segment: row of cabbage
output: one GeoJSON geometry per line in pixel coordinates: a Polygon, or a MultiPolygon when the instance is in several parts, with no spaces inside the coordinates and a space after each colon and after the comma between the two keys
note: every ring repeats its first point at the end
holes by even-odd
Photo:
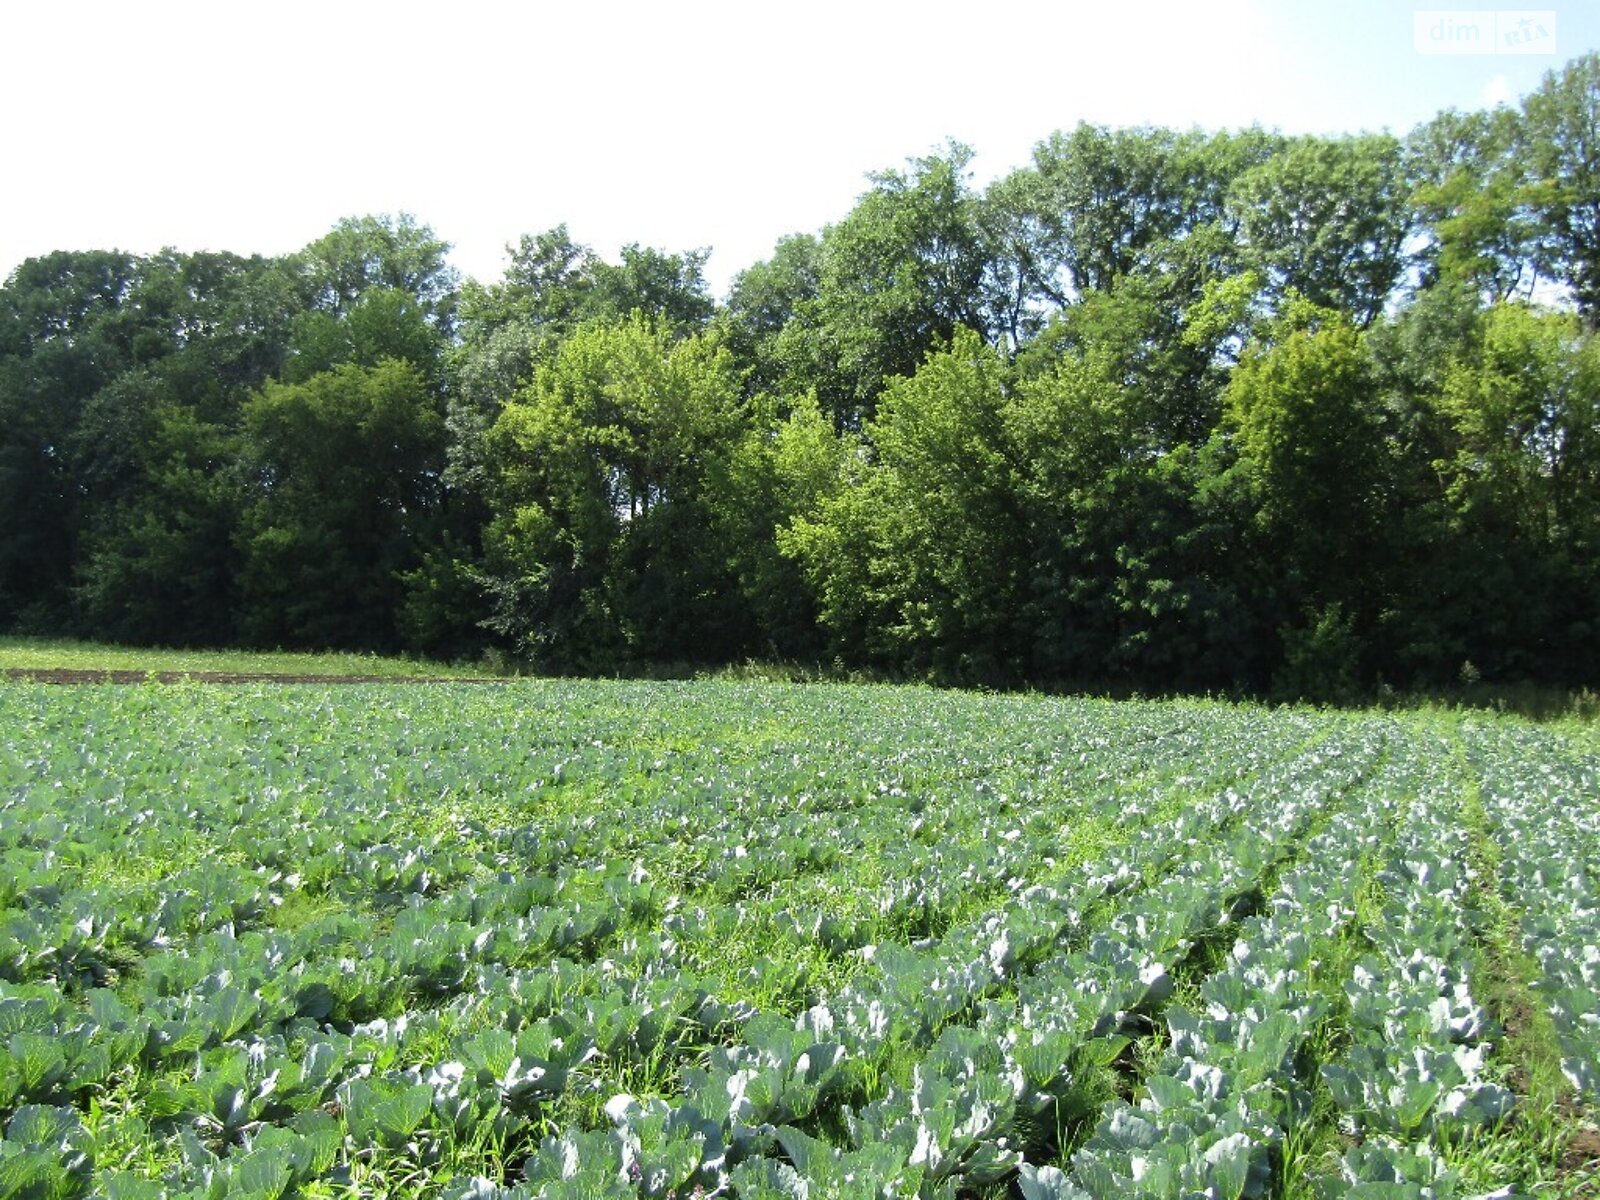
{"type": "MultiPolygon", "coordinates": [[[[241,768],[225,722],[200,727],[225,754],[211,755],[224,780],[196,764],[191,737],[145,751],[160,767],[126,767],[126,756],[83,752],[71,763],[81,729],[43,738],[22,718],[13,725],[32,758],[0,763],[9,798],[0,814],[0,847],[9,868],[0,884],[0,978],[105,984],[123,963],[162,950],[182,950],[207,931],[269,925],[285,899],[326,897],[370,908],[401,907],[496,873],[606,879],[617,862],[640,862],[661,887],[717,905],[796,879],[805,885],[843,863],[874,861],[897,894],[874,904],[883,926],[915,933],[936,925],[941,892],[962,882],[1027,877],[1026,855],[1048,858],[1053,848],[1040,832],[1071,827],[1073,812],[1058,800],[1098,781],[1128,775],[1130,746],[1148,747],[1159,761],[1142,768],[1170,774],[1191,748],[1179,722],[1137,731],[1142,736],[1078,749],[1073,734],[1091,744],[1091,726],[1081,719],[1059,733],[1056,745],[1073,747],[1074,761],[1032,764],[1018,796],[1009,796],[968,759],[950,758],[941,765],[873,756],[838,769],[834,746],[827,761],[769,746],[744,775],[724,768],[715,746],[696,754],[620,753],[604,743],[554,747],[497,773],[503,796],[534,798],[507,814],[501,801],[486,814],[453,791],[464,774],[450,747],[424,737],[373,739],[407,761],[433,753],[408,789],[423,800],[399,804],[376,787],[386,765],[376,761],[367,775],[306,753],[285,753],[241,768]],[[155,879],[97,881],[91,868],[114,845],[121,858],[142,856],[163,864],[155,879]],[[194,849],[195,865],[172,869],[162,857],[194,849]],[[1048,814],[1032,803],[1039,785],[1054,792],[1048,814]],[[191,795],[197,777],[213,785],[203,796],[191,795]],[[410,836],[425,808],[427,831],[410,836]]],[[[899,728],[862,742],[876,752],[899,728]]]]}
{"type": "Polygon", "coordinates": [[[1554,735],[1538,730],[1483,727],[1476,741],[1474,764],[1481,777],[1482,801],[1497,837],[1505,899],[1520,915],[1524,947],[1539,967],[1537,990],[1560,1036],[1563,1075],[1590,1104],[1600,1103],[1600,758],[1573,752],[1554,735]]]}
{"type": "Polygon", "coordinates": [[[1306,842],[1302,856],[1282,874],[1261,912],[1241,922],[1222,968],[1199,983],[1200,1011],[1175,1003],[1163,1015],[1169,1038],[1164,1058],[1144,1080],[1138,1104],[1115,1101],[1064,1170],[1047,1166],[1022,1170],[1023,1191],[1032,1200],[1083,1200],[1088,1197],[1174,1197],[1201,1194],[1232,1199],[1265,1195],[1289,1128],[1309,1115],[1310,1095],[1296,1067],[1302,1052],[1328,1014],[1328,1004],[1312,983],[1313,968],[1337,940],[1349,935],[1363,859],[1382,835],[1369,789],[1362,789],[1332,812],[1327,825],[1306,842]]]}
{"type": "MultiPolygon", "coordinates": [[[[91,988],[73,999],[84,978],[74,971],[8,989],[0,1013],[15,1071],[8,1145],[35,1148],[6,1156],[14,1171],[23,1158],[82,1143],[78,1135],[44,1136],[71,1112],[37,1100],[91,1095],[127,1065],[166,1069],[194,1055],[192,1079],[166,1080],[147,1097],[152,1129],[185,1129],[189,1174],[234,1179],[210,1157],[219,1149],[303,1162],[287,1178],[322,1172],[328,1129],[317,1113],[332,1103],[345,1114],[336,1126],[341,1157],[410,1142],[423,1123],[475,1139],[518,1104],[536,1115],[570,1075],[597,1057],[640,1064],[683,1055],[759,1020],[752,1006],[728,1002],[683,968],[689,926],[638,868],[585,867],[581,856],[568,853],[569,877],[584,872],[586,901],[564,902],[559,877],[472,880],[436,897],[418,891],[384,913],[385,934],[374,940],[355,917],[329,919],[290,933],[265,930],[192,930],[181,947],[163,947],[159,936],[140,948],[153,950],[117,989],[91,988]],[[402,1066],[417,1047],[473,1026],[485,1035],[482,1043],[455,1038],[464,1053],[430,1082],[428,1112],[421,1112],[422,1068],[402,1066]],[[488,1106],[456,1095],[469,1068],[497,1079],[488,1106]],[[646,926],[660,917],[664,933],[638,937],[621,928],[632,918],[646,926]],[[420,1001],[399,1021],[356,1018],[420,1001]],[[581,961],[549,963],[550,955],[576,949],[581,961]]],[[[1055,826],[1077,829],[1085,815],[1128,829],[1205,781],[1170,767],[1194,755],[1169,717],[1121,738],[1107,737],[1104,721],[1060,773],[1058,796],[1099,787],[1095,805],[1054,808],[1055,826]],[[1169,766],[1126,767],[1167,755],[1169,766]]],[[[931,855],[919,868],[931,887],[1002,878],[1024,894],[1029,873],[1070,866],[1033,813],[1007,814],[1005,800],[974,786],[965,833],[971,846],[966,872],[950,872],[949,854],[894,822],[912,807],[896,783],[862,789],[873,805],[860,807],[862,820],[931,855]]],[[[743,813],[743,827],[723,858],[772,860],[780,855],[771,795],[700,807],[743,813]]],[[[37,813],[39,789],[19,785],[13,757],[5,813],[11,848],[36,848],[48,839],[28,819],[37,813]]],[[[1261,732],[1247,721],[1209,721],[1203,733],[1226,752],[1210,762],[1247,763],[1261,732]]],[[[868,980],[907,979],[913,974],[890,946],[880,955],[859,954],[868,980]]],[[[13,898],[29,917],[56,905],[61,891],[25,889],[13,898]]],[[[945,818],[960,806],[936,796],[910,822],[945,818]]],[[[865,1000],[862,1029],[881,1033],[882,1000],[865,1000]]],[[[796,936],[815,936],[821,922],[790,913],[796,936]]],[[[836,918],[830,932],[844,949],[861,938],[836,918]]],[[[989,934],[966,929],[944,940],[976,946],[989,934]]],[[[57,779],[41,778],[60,800],[79,799],[57,779]]],[[[149,793],[124,785],[122,799],[149,805],[149,793]]],[[[381,806],[364,817],[377,830],[390,810],[381,806]]],[[[382,890],[389,877],[371,868],[363,876],[382,890]]],[[[241,818],[262,808],[229,800],[241,818]]],[[[697,910],[727,920],[728,904],[697,910]]],[[[814,857],[797,865],[796,875],[817,872],[814,857]]],[[[106,763],[96,760],[94,780],[104,786],[106,763]]],[[[301,814],[300,833],[316,824],[316,815],[301,814]]],[[[893,880],[892,895],[906,895],[904,877],[893,880]]],[[[922,959],[941,962],[935,947],[923,947],[922,959]]],[[[290,791],[304,801],[323,788],[290,791]]]]}
{"type": "MultiPolygon", "coordinates": [[[[1263,1195],[1293,1166],[1324,1195],[1451,1196],[1462,1190],[1440,1151],[1461,1131],[1506,1120],[1514,1098],[1494,1081],[1494,1027],[1474,996],[1470,842],[1458,801],[1471,786],[1445,743],[1399,723],[1185,708],[1106,713],[1053,705],[1049,715],[1071,739],[1040,750],[1040,726],[988,730],[996,771],[985,776],[979,736],[948,730],[966,753],[945,767],[920,750],[865,780],[817,764],[797,736],[764,730],[725,756],[626,743],[626,726],[562,753],[626,759],[636,825],[622,835],[614,799],[585,812],[594,779],[567,767],[509,822],[471,830],[473,867],[435,890],[383,899],[381,871],[345,912],[292,930],[224,924],[145,951],[113,989],[44,973],[0,987],[1,1186],[126,1195],[285,1196],[314,1182],[380,1189],[402,1176],[463,1196],[680,1196],[696,1190],[768,1197],[952,1195],[1016,1178],[1027,1197],[1263,1195]],[[841,968],[826,991],[794,965],[717,974],[715,950],[751,931],[817,949],[841,968]],[[119,1170],[105,1161],[106,1130],[84,1116],[105,1088],[138,1078],[140,1111],[111,1141],[147,1136],[160,1169],[119,1170]],[[1151,1027],[1166,1029],[1166,1057],[1133,1080],[1141,1100],[1099,1106],[1096,1079],[1151,1027]],[[1291,1163],[1318,1088],[1350,1144],[1337,1159],[1291,1163]],[[1330,1060],[1318,1057],[1332,1006],[1350,1043],[1330,1060]],[[552,847],[539,875],[514,874],[491,847],[511,859],[552,847]],[[730,888],[717,868],[754,859],[767,871],[730,888]],[[885,867],[862,885],[851,857],[866,853],[885,867]],[[1218,941],[1234,946],[1215,974],[1200,978],[1218,941]],[[1175,975],[1200,1007],[1170,1004],[1175,975]],[[1321,974],[1329,961],[1347,965],[1333,987],[1321,974]]],[[[1532,800],[1525,766],[1488,737],[1474,757],[1486,804],[1508,833],[1504,862],[1567,1037],[1569,1076],[1594,1068],[1582,999],[1594,996],[1592,812],[1579,803],[1553,815],[1532,800]],[[1551,847],[1575,870],[1549,917],[1536,913],[1548,887],[1551,847]]],[[[0,852],[50,849],[21,831],[51,797],[13,758],[0,761],[0,852]]],[[[433,806],[355,795],[388,849],[433,806]]],[[[1535,783],[1574,786],[1593,762],[1542,743],[1535,783]]],[[[335,794],[321,784],[278,790],[304,830],[327,818],[335,794]]],[[[45,912],[63,895],[26,888],[10,898],[11,916],[45,912]]],[[[902,711],[883,738],[928,738],[950,712],[919,726],[902,711]]]]}
{"type": "MultiPolygon", "coordinates": [[[[695,979],[671,967],[672,943],[655,938],[595,971],[559,961],[548,968],[506,972],[496,964],[479,964],[466,994],[490,1000],[422,1011],[398,1021],[375,1021],[343,1035],[307,1020],[264,1020],[274,990],[269,979],[236,980],[224,972],[189,981],[182,993],[183,1013],[152,1023],[151,1008],[135,1014],[104,989],[92,992],[87,1020],[68,1003],[51,1007],[44,996],[4,1001],[4,1020],[29,1026],[11,1037],[21,1087],[43,1090],[100,1082],[124,1059],[196,1056],[193,1079],[154,1088],[143,1106],[153,1116],[231,1141],[271,1123],[303,1124],[315,1108],[334,1098],[349,1115],[349,1135],[370,1149],[403,1146],[425,1122],[435,1143],[420,1157],[439,1158],[444,1137],[479,1136],[484,1127],[535,1117],[596,1057],[638,1065],[664,1054],[671,1057],[747,1027],[760,1039],[775,1027],[752,1012],[720,1005],[695,979]],[[435,1070],[401,1069],[411,1047],[436,1043],[444,1033],[461,1058],[435,1070]],[[451,1031],[486,1026],[488,1031],[464,1036],[451,1031]],[[246,1032],[263,1028],[283,1030],[265,1037],[246,1032]]],[[[901,1028],[914,1004],[918,1023],[929,1027],[967,1000],[959,987],[972,973],[949,971],[937,954],[885,953],[893,981],[906,989],[887,1006],[876,997],[851,996],[861,1034],[886,1048],[890,1013],[901,1028]],[[921,969],[915,978],[944,985],[934,994],[912,985],[912,961],[921,969]]],[[[431,931],[420,928],[396,935],[419,944],[431,931]]],[[[981,944],[986,934],[972,930],[962,944],[981,944]]],[[[197,1150],[189,1160],[215,1165],[197,1150]]]]}
{"type": "Polygon", "coordinates": [[[1393,730],[1384,769],[1306,845],[1304,857],[1283,876],[1265,911],[1244,921],[1223,968],[1200,984],[1201,1011],[1174,1004],[1165,1014],[1170,1043],[1137,1104],[1114,1102],[1066,1167],[1022,1165],[1021,1188],[1027,1200],[1087,1200],[1091,1197],[1255,1197],[1281,1193],[1294,1178],[1301,1194],[1442,1197],[1463,1194],[1458,1176],[1446,1167],[1440,1150],[1462,1129],[1496,1124],[1508,1115],[1514,1098],[1484,1070],[1493,1026],[1471,995],[1467,974],[1473,957],[1467,889],[1468,836],[1455,819],[1462,780],[1441,769],[1439,750],[1393,730]],[[1335,1162],[1306,1156],[1320,1118],[1313,1096],[1319,1084],[1327,1089],[1346,1149],[1335,1162]],[[1344,1006],[1328,986],[1328,968],[1356,960],[1343,980],[1344,1006]],[[1334,1028],[1351,1042],[1341,1055],[1323,1061],[1334,1028]]]}
{"type": "MultiPolygon", "coordinates": [[[[717,940],[748,915],[740,906],[699,905],[685,912],[679,895],[666,895],[637,865],[587,871],[579,900],[567,886],[579,873],[497,878],[481,884],[473,882],[437,898],[416,897],[396,912],[376,939],[370,922],[349,916],[317,922],[293,932],[222,933],[206,936],[179,950],[167,949],[159,931],[146,943],[163,951],[142,961],[138,978],[127,987],[157,1029],[148,1040],[151,1055],[180,1054],[223,1040],[245,1027],[304,1018],[346,1025],[373,1018],[414,997],[441,998],[467,988],[477,964],[514,968],[609,945],[621,926],[659,919],[665,928],[717,940]]],[[[926,912],[929,895],[958,894],[963,883],[1000,877],[1020,886],[1051,842],[1042,830],[996,829],[982,822],[971,845],[952,850],[907,838],[899,849],[902,863],[919,851],[925,861],[911,862],[876,906],[881,917],[912,898],[926,912]],[[952,857],[966,860],[961,870],[952,870],[952,857]]],[[[822,938],[842,949],[865,943],[877,923],[779,908],[772,922],[807,940],[822,938]]],[[[750,856],[782,860],[788,834],[762,841],[758,829],[744,829],[724,857],[737,863],[750,856]]],[[[1096,821],[1135,823],[1141,813],[1120,791],[1103,798],[1096,821]]],[[[871,823],[894,830],[900,816],[892,793],[871,823]]],[[[72,961],[59,945],[32,958],[34,965],[72,961]]],[[[86,919],[74,932],[91,937],[96,930],[86,919]]],[[[0,1101],[35,1098],[18,1084],[17,1094],[0,1101]]],[[[1084,815],[1061,806],[1055,820],[1084,815]]],[[[181,886],[170,897],[180,902],[190,894],[181,886]]],[[[14,945],[23,922],[12,919],[14,945]]],[[[1151,801],[1165,794],[1159,788],[1146,793],[1151,801]]],[[[369,882],[384,876],[364,871],[369,882]]]]}
{"type": "MultiPolygon", "coordinates": [[[[1309,826],[1323,818],[1324,806],[1370,766],[1371,747],[1326,745],[1254,780],[1246,795],[1224,795],[1210,815],[1211,833],[1178,839],[1184,854],[1167,872],[1115,892],[1115,917],[1078,937],[1058,935],[1055,954],[1012,981],[1011,994],[985,1003],[971,1024],[947,1028],[911,1066],[909,1076],[846,1117],[847,1147],[825,1147],[792,1124],[769,1125],[797,1113],[749,1111],[735,1117],[764,1119],[758,1130],[744,1129],[745,1141],[759,1147],[766,1132],[781,1154],[752,1155],[733,1169],[731,1180],[739,1194],[800,1197],[819,1184],[831,1194],[870,1196],[911,1188],[925,1195],[944,1195],[995,1183],[1025,1163],[1025,1155],[1054,1144],[1084,1098],[1084,1077],[1117,1057],[1171,997],[1173,974],[1196,945],[1230,923],[1309,826]]],[[[541,1196],[572,1195],[585,1189],[567,1180],[530,1189],[541,1196]]],[[[871,1042],[842,1040],[843,1062],[875,1052],[871,1042]]],[[[1071,913],[1096,899],[1081,893],[1050,898],[1071,913]]],[[[717,1077],[697,1091],[691,1088],[688,1103],[715,1095],[717,1077]]],[[[624,1101],[617,1138],[626,1145],[628,1110],[624,1101]]]]}
{"type": "MultiPolygon", "coordinates": [[[[1344,981],[1350,1046],[1338,1061],[1322,1065],[1321,1075],[1337,1105],[1339,1132],[1355,1144],[1341,1156],[1338,1174],[1321,1179],[1321,1195],[1342,1196],[1361,1189],[1440,1198],[1467,1194],[1465,1182],[1450,1166],[1450,1150],[1466,1132],[1499,1128],[1512,1114],[1517,1099],[1503,1084],[1494,1056],[1501,1032],[1473,991],[1480,944],[1475,922],[1482,920],[1473,867],[1473,837],[1461,804],[1473,785],[1460,768],[1447,738],[1416,732],[1404,755],[1395,759],[1393,786],[1378,794],[1393,834],[1373,860],[1377,897],[1359,929],[1365,951],[1344,981]]],[[[1477,1191],[1505,1182],[1478,1180],[1477,1191]]]]}
{"type": "MultiPolygon", "coordinates": [[[[678,1189],[736,1186],[743,1192],[800,1187],[801,1171],[869,1189],[914,1177],[930,1195],[995,1178],[1017,1165],[1019,1148],[1007,1136],[1069,1086],[1069,1063],[1120,1049],[1117,1030],[1161,1003],[1170,987],[1166,965],[1186,952],[1188,941],[1216,926],[1320,809],[1328,761],[1312,756],[1265,780],[1254,802],[1226,793],[1131,847],[1116,865],[1068,889],[1031,889],[1005,911],[951,937],[937,950],[886,955],[892,988],[869,993],[849,988],[792,1021],[758,1017],[747,1022],[735,1047],[713,1050],[709,1069],[686,1069],[674,1099],[641,1101],[621,1094],[606,1107],[616,1127],[550,1138],[522,1167],[528,1190],[547,1195],[593,1194],[595,1190],[663,1195],[678,1189]],[[832,1148],[798,1126],[815,1124],[826,1112],[850,1126],[853,1149],[832,1148]],[[1117,917],[1093,937],[1073,936],[1096,901],[1115,893],[1117,917]],[[915,1058],[908,1083],[873,1087],[895,1054],[911,1050],[915,1058]],[[1176,856],[1182,862],[1145,892],[1145,874],[1170,868],[1176,856]],[[862,1096],[869,1101],[857,1111],[842,1110],[836,1101],[862,1096]],[[1016,997],[979,1004],[1009,982],[1016,997]],[[976,1026],[959,1019],[980,1011],[976,1026]]],[[[436,1137],[441,1111],[472,1111],[476,1123],[510,1098],[503,1068],[513,1048],[501,1040],[502,1059],[490,1065],[477,1055],[389,1078],[391,1102],[406,1098],[415,1128],[436,1137]]]]}

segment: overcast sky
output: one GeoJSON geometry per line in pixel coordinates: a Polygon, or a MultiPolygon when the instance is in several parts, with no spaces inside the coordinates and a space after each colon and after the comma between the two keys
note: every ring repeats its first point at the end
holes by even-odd
{"type": "Polygon", "coordinates": [[[1036,141],[1080,121],[1227,128],[1256,123],[1294,133],[1409,128],[1444,107],[1473,108],[1518,97],[1564,61],[1600,46],[1600,3],[1554,4],[1553,54],[1423,55],[1416,46],[1418,4],[1388,0],[1222,0],[1013,3],[862,0],[533,3],[202,0],[0,1],[0,278],[27,257],[58,249],[292,251],[347,215],[410,211],[453,245],[456,266],[487,282],[500,276],[506,243],[561,222],[608,257],[630,240],[670,250],[711,246],[708,274],[718,291],[788,232],[815,231],[846,213],[872,170],[899,165],[953,137],[974,147],[979,182],[1026,163],[1036,141]]]}

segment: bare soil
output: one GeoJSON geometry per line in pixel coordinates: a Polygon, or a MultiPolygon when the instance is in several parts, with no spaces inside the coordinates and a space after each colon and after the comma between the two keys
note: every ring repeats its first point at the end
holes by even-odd
{"type": "Polygon", "coordinates": [[[213,684],[242,684],[265,683],[288,684],[384,684],[495,683],[504,681],[486,677],[347,675],[317,674],[241,673],[202,671],[155,671],[43,668],[6,668],[2,675],[7,680],[61,685],[172,683],[193,682],[213,684]]]}
{"type": "Polygon", "coordinates": [[[1576,1197],[1600,1197],[1600,1130],[1586,1124],[1569,1140],[1562,1154],[1561,1169],[1563,1177],[1577,1183],[1578,1190],[1570,1194],[1576,1197]]]}

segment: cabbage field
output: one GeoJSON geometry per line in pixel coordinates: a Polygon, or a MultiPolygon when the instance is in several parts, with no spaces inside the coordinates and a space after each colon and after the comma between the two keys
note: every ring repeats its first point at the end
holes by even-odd
{"type": "Polygon", "coordinates": [[[542,681],[436,685],[0,687],[0,1197],[346,1196],[742,1198],[1437,1197],[1597,1195],[1594,1113],[1600,1098],[1600,742],[1590,730],[1455,713],[1351,714],[1189,702],[1111,702],[864,687],[542,681]]]}

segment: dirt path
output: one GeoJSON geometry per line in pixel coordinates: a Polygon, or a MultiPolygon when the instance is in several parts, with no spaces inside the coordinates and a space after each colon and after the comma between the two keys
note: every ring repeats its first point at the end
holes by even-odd
{"type": "Polygon", "coordinates": [[[171,683],[190,682],[222,684],[276,683],[281,684],[426,684],[459,683],[487,684],[505,681],[500,679],[487,677],[344,675],[312,674],[242,673],[207,671],[154,671],[51,668],[6,668],[2,674],[5,680],[63,685],[171,683]]]}

